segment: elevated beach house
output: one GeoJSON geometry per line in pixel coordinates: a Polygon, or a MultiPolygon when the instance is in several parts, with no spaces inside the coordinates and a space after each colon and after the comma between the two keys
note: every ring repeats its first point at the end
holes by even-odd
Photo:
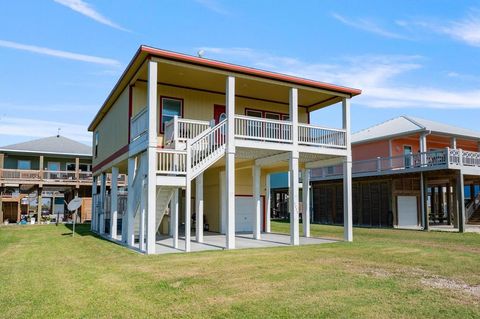
{"type": "MultiPolygon", "coordinates": [[[[380,227],[393,227],[417,229],[441,228],[454,229],[463,232],[469,224],[477,224],[480,220],[480,201],[479,196],[480,174],[479,132],[415,117],[407,116],[400,116],[361,131],[352,135],[353,179],[353,223],[357,225],[380,227]]],[[[314,210],[313,221],[321,223],[342,223],[342,185],[343,171],[341,165],[331,165],[312,171],[313,205],[314,210]]]]}
{"type": "MultiPolygon", "coordinates": [[[[345,160],[345,240],[352,240],[350,164],[350,99],[362,92],[358,90],[163,50],[141,46],[88,128],[93,134],[93,193],[95,198],[92,219],[92,230],[148,254],[157,253],[160,248],[159,240],[166,238],[173,249],[192,250],[192,229],[195,233],[194,247],[210,244],[204,232],[222,234],[222,247],[228,249],[236,248],[236,234],[247,232],[253,234],[250,242],[258,241],[270,231],[270,218],[263,212],[271,210],[265,207],[265,177],[268,173],[288,170],[292,176],[289,191],[291,200],[289,206],[291,228],[289,242],[293,245],[299,245],[299,170],[303,170],[303,181],[308,184],[309,169],[332,159],[345,160]],[[310,112],[341,102],[343,109],[343,126],[339,128],[327,128],[309,124],[310,112]],[[111,172],[114,178],[119,173],[128,174],[127,213],[123,216],[122,227],[118,229],[118,203],[117,188],[113,183],[110,195],[106,190],[106,174],[111,172]]],[[[305,236],[309,236],[309,217],[303,225],[305,236]]],[[[309,215],[308,205],[303,205],[304,215],[309,215]]]]}
{"type": "Polygon", "coordinates": [[[92,181],[91,162],[91,147],[65,137],[58,135],[0,147],[0,223],[7,223],[25,222],[34,223],[48,222],[59,220],[60,222],[68,220],[68,212],[65,208],[65,202],[70,200],[77,195],[83,198],[83,204],[79,212],[79,221],[89,221],[91,210],[91,185],[92,181]]]}

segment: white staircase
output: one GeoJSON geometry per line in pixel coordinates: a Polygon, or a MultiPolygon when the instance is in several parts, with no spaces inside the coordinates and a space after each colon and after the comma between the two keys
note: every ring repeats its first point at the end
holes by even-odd
{"type": "Polygon", "coordinates": [[[175,190],[175,187],[159,186],[157,186],[156,203],[156,229],[158,233],[158,231],[163,218],[170,202],[175,190]]]}
{"type": "Polygon", "coordinates": [[[191,169],[187,173],[187,178],[192,180],[224,156],[226,147],[226,140],[227,120],[224,120],[212,128],[206,131],[187,143],[187,162],[191,169]]]}

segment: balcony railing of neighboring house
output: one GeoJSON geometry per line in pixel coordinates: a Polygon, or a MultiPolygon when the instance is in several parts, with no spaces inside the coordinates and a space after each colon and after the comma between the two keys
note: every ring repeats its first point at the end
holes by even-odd
{"type": "Polygon", "coordinates": [[[164,137],[166,146],[174,142],[186,143],[187,140],[195,138],[203,132],[211,127],[211,123],[207,121],[195,120],[179,118],[176,115],[173,119],[165,123],[164,137]]]}
{"type": "MultiPolygon", "coordinates": [[[[92,184],[92,172],[88,171],[57,171],[43,170],[45,171],[35,170],[9,169],[0,169],[0,181],[23,182],[41,182],[59,184],[65,183],[72,184],[92,184]]],[[[127,182],[127,174],[119,174],[118,181],[118,186],[124,186],[127,182]]],[[[107,183],[111,183],[111,174],[107,174],[107,183]]]]}
{"type": "MultiPolygon", "coordinates": [[[[480,168],[480,152],[465,151],[458,149],[444,148],[446,149],[388,157],[379,157],[372,159],[356,161],[352,161],[352,174],[357,175],[377,175],[382,173],[408,171],[427,169],[431,169],[454,168],[464,166],[480,168]]],[[[325,167],[317,169],[315,173],[312,177],[323,178],[336,178],[343,175],[343,166],[340,164],[333,166],[325,167]]]]}
{"type": "Polygon", "coordinates": [[[148,129],[148,113],[147,108],[145,108],[133,117],[131,118],[130,133],[130,140],[131,142],[137,139],[143,135],[145,135],[148,129]]]}
{"type": "Polygon", "coordinates": [[[39,181],[40,179],[40,171],[38,170],[30,170],[10,169],[0,169],[0,175],[1,179],[6,180],[16,180],[39,181]]]}

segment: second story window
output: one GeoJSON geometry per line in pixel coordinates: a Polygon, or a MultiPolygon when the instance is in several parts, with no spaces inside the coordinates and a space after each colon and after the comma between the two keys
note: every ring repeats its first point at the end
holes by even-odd
{"type": "Polygon", "coordinates": [[[183,117],[183,100],[174,98],[166,97],[162,97],[160,104],[160,113],[161,119],[160,132],[163,133],[164,131],[165,123],[169,121],[174,118],[174,116],[183,117]]]}
{"type": "Polygon", "coordinates": [[[30,170],[31,168],[31,161],[29,160],[18,160],[17,164],[17,168],[19,169],[26,170],[30,170]]]}
{"type": "Polygon", "coordinates": [[[98,151],[99,137],[99,133],[97,130],[94,134],[94,157],[97,157],[98,155],[98,151]]]}

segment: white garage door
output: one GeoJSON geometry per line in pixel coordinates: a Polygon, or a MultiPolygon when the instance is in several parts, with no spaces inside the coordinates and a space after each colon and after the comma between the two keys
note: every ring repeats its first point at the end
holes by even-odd
{"type": "Polygon", "coordinates": [[[236,196],[235,201],[235,224],[236,232],[253,232],[253,218],[255,207],[253,197],[242,197],[236,196]]]}
{"type": "Polygon", "coordinates": [[[398,196],[398,227],[409,228],[414,228],[418,227],[417,212],[417,196],[398,196]]]}
{"type": "MultiPolygon", "coordinates": [[[[253,232],[253,218],[255,210],[255,204],[253,198],[254,197],[235,196],[235,232],[253,232]]],[[[226,206],[225,199],[222,202],[222,212],[221,233],[225,234],[227,227],[226,220],[226,216],[225,212],[226,206]]],[[[262,215],[261,220],[263,220],[263,202],[260,207],[262,209],[261,213],[262,215]]]]}

